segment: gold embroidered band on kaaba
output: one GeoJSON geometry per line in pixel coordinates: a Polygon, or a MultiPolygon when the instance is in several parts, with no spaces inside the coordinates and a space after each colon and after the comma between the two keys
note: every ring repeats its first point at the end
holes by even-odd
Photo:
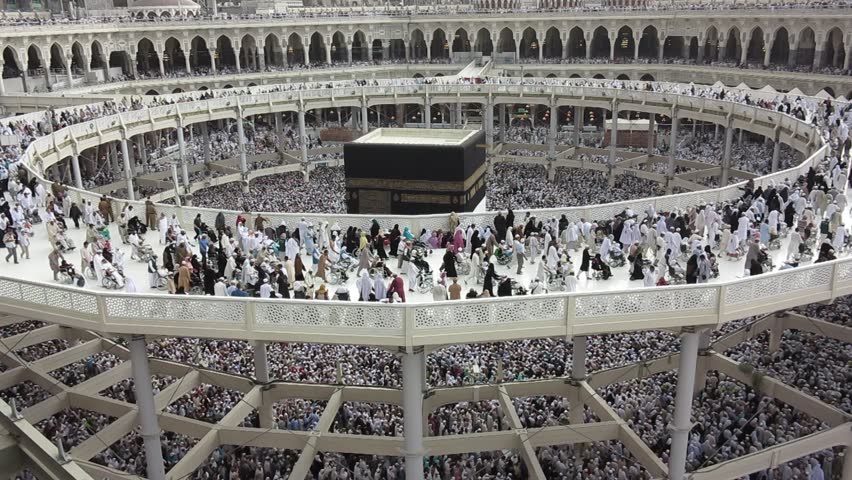
{"type": "Polygon", "coordinates": [[[416,180],[396,179],[374,178],[346,178],[346,188],[353,189],[365,188],[372,189],[403,190],[450,192],[464,192],[468,190],[478,182],[484,174],[487,168],[486,164],[483,164],[471,175],[463,182],[453,181],[416,180]]]}

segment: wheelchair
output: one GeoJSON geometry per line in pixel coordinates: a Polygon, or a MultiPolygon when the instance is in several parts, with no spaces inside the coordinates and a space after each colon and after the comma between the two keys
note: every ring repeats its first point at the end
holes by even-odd
{"type": "MultiPolygon", "coordinates": [[[[548,273],[547,283],[546,286],[549,291],[563,291],[565,288],[564,279],[564,275],[559,273],[548,273]]],[[[597,271],[593,272],[593,278],[595,273],[599,273],[597,271]]]]}
{"type": "Polygon", "coordinates": [[[103,273],[103,277],[101,283],[103,287],[111,290],[115,290],[123,288],[125,284],[122,275],[116,270],[111,271],[103,273]]]}
{"type": "Polygon", "coordinates": [[[471,264],[470,260],[460,254],[456,256],[456,271],[459,276],[466,276],[470,274],[471,270],[471,264]]]}
{"type": "Polygon", "coordinates": [[[610,254],[608,263],[611,268],[618,268],[624,266],[626,263],[626,259],[624,254],[620,251],[614,251],[610,254]]]}
{"type": "Polygon", "coordinates": [[[331,265],[329,273],[329,282],[334,285],[338,285],[343,284],[349,279],[349,271],[352,264],[351,262],[343,262],[341,257],[341,261],[335,263],[331,265]]]}
{"type": "Polygon", "coordinates": [[[151,246],[146,244],[143,244],[138,247],[134,246],[132,248],[132,253],[131,257],[135,257],[139,262],[143,263],[147,263],[154,254],[153,250],[151,246]]]}
{"type": "Polygon", "coordinates": [[[84,277],[76,273],[72,265],[62,265],[58,273],[58,281],[63,284],[68,285],[76,285],[80,287],[84,287],[86,282],[84,277]]]}
{"type": "Polygon", "coordinates": [[[670,267],[668,273],[669,277],[668,281],[670,285],[680,285],[686,283],[685,274],[682,270],[675,269],[674,267],[670,267]]]}
{"type": "Polygon", "coordinates": [[[498,265],[505,266],[510,264],[513,258],[513,251],[505,252],[500,250],[495,254],[497,261],[498,265]]]}
{"type": "Polygon", "coordinates": [[[432,272],[427,270],[422,269],[418,271],[416,279],[417,283],[416,286],[416,290],[421,293],[430,293],[434,285],[434,281],[432,272]]]}

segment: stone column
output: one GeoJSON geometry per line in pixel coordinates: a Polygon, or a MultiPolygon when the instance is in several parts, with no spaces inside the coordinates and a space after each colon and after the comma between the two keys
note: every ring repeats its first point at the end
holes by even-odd
{"type": "Polygon", "coordinates": [[[507,125],[506,127],[507,119],[507,108],[505,103],[500,103],[498,109],[500,118],[499,121],[499,127],[500,143],[506,143],[507,125]]]}
{"type": "Polygon", "coordinates": [[[66,74],[68,82],[69,88],[73,86],[73,77],[72,66],[71,68],[73,58],[71,54],[67,54],[65,57],[65,62],[66,74]]]}
{"type": "Polygon", "coordinates": [[[191,74],[192,72],[190,60],[191,54],[191,44],[187,42],[184,46],[184,51],[185,67],[187,74],[191,74]]]}
{"type": "Polygon", "coordinates": [[[670,427],[671,433],[671,445],[669,463],[669,480],[684,480],[686,473],[686,459],[688,440],[692,424],[690,420],[698,352],[699,338],[699,333],[687,329],[682,335],[681,350],[679,362],[677,386],[673,422],[670,427]]]}
{"type": "Polygon", "coordinates": [[[247,174],[248,166],[247,168],[246,147],[246,138],[244,132],[244,120],[242,116],[242,112],[238,110],[238,114],[236,120],[237,123],[240,158],[240,172],[244,178],[247,174]]]}
{"type": "Polygon", "coordinates": [[[2,76],[2,72],[5,66],[5,63],[0,58],[0,96],[6,95],[6,91],[4,82],[2,76]]]}
{"type": "MultiPolygon", "coordinates": [[[[846,48],[846,50],[844,60],[843,69],[848,71],[852,66],[852,46],[850,46],[846,48]]],[[[0,85],[0,88],[2,88],[2,85],[0,85]]],[[[1,95],[3,93],[1,92],[0,92],[1,95]]]]}
{"type": "Polygon", "coordinates": [[[121,148],[124,165],[124,170],[127,188],[128,191],[127,196],[128,200],[135,201],[135,196],[133,180],[133,168],[132,170],[128,146],[128,142],[125,136],[121,141],[121,148]]]}
{"type": "Polygon", "coordinates": [[[417,347],[421,349],[412,353],[402,353],[403,383],[404,443],[405,465],[405,480],[424,480],[423,451],[423,392],[425,380],[425,355],[421,347],[417,347]]]}
{"type": "Polygon", "coordinates": [[[656,143],[656,121],[655,114],[651,113],[649,116],[648,142],[647,149],[647,155],[653,155],[655,151],[656,143]]]}
{"type": "Polygon", "coordinates": [[[671,113],[672,118],[671,135],[669,153],[669,159],[667,172],[667,176],[671,179],[674,175],[675,167],[675,161],[677,154],[678,131],[679,125],[679,121],[677,109],[673,108],[671,113]]]}
{"type": "Polygon", "coordinates": [[[361,105],[361,128],[362,134],[366,134],[369,132],[368,109],[367,104],[364,98],[361,105]]]}
{"type": "Polygon", "coordinates": [[[240,58],[241,54],[241,47],[240,43],[236,42],[235,41],[232,47],[235,54],[235,65],[237,73],[241,73],[241,62],[240,58]]]}
{"type": "Polygon", "coordinates": [[[608,165],[610,169],[609,177],[612,177],[612,170],[615,166],[616,160],[616,154],[618,138],[618,106],[616,102],[613,102],[611,113],[612,118],[610,134],[609,152],[608,165]]]}
{"type": "Polygon", "coordinates": [[[75,148],[71,156],[71,161],[74,181],[75,187],[82,190],[84,188],[82,180],[80,164],[79,159],[79,155],[75,148]]]}
{"type": "Polygon", "coordinates": [[[575,149],[575,158],[577,155],[576,150],[580,145],[580,136],[584,121],[584,107],[580,106],[574,106],[574,115],[573,122],[574,120],[573,142],[575,149]]]}
{"type": "Polygon", "coordinates": [[[188,192],[190,184],[188,169],[188,160],[186,156],[186,150],[183,126],[179,124],[176,129],[179,149],[179,159],[181,167],[182,179],[185,191],[185,193],[188,192]]]}
{"type": "Polygon", "coordinates": [[[301,157],[301,161],[306,164],[308,160],[307,145],[307,137],[305,121],[305,112],[303,108],[300,108],[298,112],[298,126],[300,143],[301,157]]]}
{"type": "MultiPolygon", "coordinates": [[[[572,340],[572,360],[571,379],[575,385],[575,389],[579,390],[578,383],[586,379],[586,370],[585,363],[587,338],[584,336],[574,336],[572,340]]],[[[574,425],[584,423],[583,405],[580,401],[580,395],[576,394],[568,401],[574,400],[570,405],[569,414],[569,424],[574,425]]]]}
{"type": "Polygon", "coordinates": [[[771,170],[773,173],[777,171],[779,167],[780,151],[781,144],[780,141],[780,128],[776,128],[773,140],[773,153],[771,166],[771,170]]]}
{"type": "Polygon", "coordinates": [[[493,148],[493,105],[490,103],[491,99],[489,98],[487,103],[483,105],[485,112],[484,118],[486,123],[486,144],[489,153],[493,148]]]}
{"type": "Polygon", "coordinates": [[[730,119],[726,127],[725,135],[725,149],[724,147],[720,183],[719,187],[723,187],[727,186],[729,177],[730,169],[731,153],[733,141],[733,135],[734,131],[732,118],[730,119]]]}
{"type": "MultiPolygon", "coordinates": [[[[255,341],[253,346],[256,377],[258,383],[264,384],[268,384],[270,380],[268,364],[267,358],[266,343],[262,341],[255,341]]],[[[271,428],[273,424],[273,410],[272,405],[264,403],[261,399],[261,405],[258,406],[258,411],[260,428],[271,428]]]]}
{"type": "Polygon", "coordinates": [[[331,43],[330,39],[327,38],[324,44],[325,48],[326,58],[326,62],[328,65],[332,65],[331,48],[331,43]]]}
{"type": "Polygon", "coordinates": [[[204,162],[206,165],[210,163],[212,155],[212,148],[210,142],[209,133],[209,129],[206,121],[201,124],[201,128],[204,147],[204,162]]]}
{"type": "Polygon", "coordinates": [[[154,480],[163,480],[165,476],[165,471],[160,438],[160,430],[156,413],[151,377],[147,354],[146,343],[144,335],[133,335],[130,340],[131,367],[134,380],[134,390],[138,412],[138,422],[140,426],[140,436],[142,437],[145,451],[147,478],[154,480]]]}

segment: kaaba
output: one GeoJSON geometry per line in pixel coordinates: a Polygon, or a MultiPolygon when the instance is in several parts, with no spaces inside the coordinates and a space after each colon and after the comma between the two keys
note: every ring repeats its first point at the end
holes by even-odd
{"type": "Polygon", "coordinates": [[[381,128],[344,145],[347,210],[353,214],[426,214],[473,211],[484,197],[486,168],[485,157],[485,133],[479,130],[443,129],[393,129],[381,128]]]}

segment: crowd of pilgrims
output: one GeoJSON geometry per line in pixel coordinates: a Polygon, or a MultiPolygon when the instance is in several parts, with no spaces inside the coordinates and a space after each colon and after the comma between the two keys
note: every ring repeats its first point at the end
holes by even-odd
{"type": "MultiPolygon", "coordinates": [[[[693,403],[694,427],[689,441],[688,470],[709,466],[829,428],[826,424],[716,371],[708,371],[705,384],[693,403]]],[[[493,343],[450,345],[426,355],[426,388],[537,380],[571,375],[572,341],[547,338],[493,343]]],[[[851,345],[795,329],[784,332],[777,352],[769,352],[768,332],[719,352],[747,364],[845,412],[852,413],[852,389],[844,371],[852,353],[851,345]]],[[[159,338],[148,343],[150,357],[194,365],[200,376],[199,385],[180,397],[172,398],[163,411],[209,423],[220,421],[245,393],[217,385],[216,371],[249,377],[255,374],[251,343],[243,341],[184,338],[159,338]]],[[[307,383],[327,383],[401,388],[400,359],[385,349],[353,345],[326,345],[290,342],[267,344],[270,375],[274,380],[307,383]]],[[[667,372],[640,379],[623,377],[597,389],[603,401],[627,422],[662,460],[667,461],[677,373],[667,372]]],[[[651,477],[619,442],[598,442],[581,449],[559,445],[536,450],[547,478],[645,479],[651,477]]],[[[676,354],[680,348],[677,336],[664,330],[588,336],[586,366],[590,373],[676,354]]],[[[299,452],[253,447],[223,446],[216,449],[191,478],[286,478],[299,452]]],[[[526,467],[515,450],[426,458],[427,478],[525,478],[526,467]]],[[[425,435],[436,436],[506,430],[510,427],[498,401],[449,403],[428,413],[425,435]]],[[[318,453],[311,468],[312,479],[402,479],[403,457],[377,457],[318,453]]],[[[403,436],[401,407],[385,404],[347,400],[336,413],[331,432],[385,436],[403,436]]],[[[117,419],[109,415],[71,406],[37,422],[36,427],[50,439],[61,438],[66,452],[94,436],[117,419]]],[[[103,351],[47,373],[48,381],[73,387],[129,359],[120,339],[103,351]]],[[[567,425],[571,406],[565,397],[537,395],[512,399],[523,428],[567,425]]],[[[828,450],[757,473],[755,479],[831,478],[840,472],[838,450],[828,450]]],[[[321,400],[283,399],[273,405],[274,429],[305,431],[315,428],[327,403],[321,400]]],[[[136,475],[145,475],[145,457],[140,438],[134,429],[112,445],[106,445],[91,461],[136,475]]],[[[43,382],[26,381],[1,391],[0,398],[23,410],[51,397],[43,382]]],[[[796,309],[804,315],[840,325],[848,325],[852,297],[840,297],[832,305],[814,304],[796,309]]],[[[15,358],[27,364],[65,350],[77,344],[71,335],[14,350],[15,358]]],[[[165,430],[160,436],[167,470],[173,467],[199,440],[190,436],[165,430]]],[[[104,397],[135,404],[134,379],[126,378],[98,393],[104,397]]],[[[40,321],[25,321],[0,327],[0,338],[22,335],[50,326],[40,321]]],[[[726,324],[711,335],[714,343],[751,326],[754,317],[726,324]]],[[[155,362],[151,372],[155,396],[180,379],[159,372],[155,362]]],[[[239,425],[259,427],[258,413],[254,409],[239,425]]],[[[602,421],[587,405],[583,412],[584,423],[602,421]]],[[[82,341],[102,341],[83,336],[82,341]]],[[[0,362],[0,373],[9,367],[0,362]]]]}
{"type": "MultiPolygon", "coordinates": [[[[716,236],[724,253],[760,256],[759,244],[768,244],[783,220],[792,231],[788,259],[795,259],[814,237],[820,238],[818,261],[830,259],[845,246],[840,213],[846,209],[845,198],[838,190],[846,181],[843,166],[848,143],[839,126],[846,121],[846,112],[834,108],[830,102],[816,104],[801,100],[776,104],[764,102],[765,107],[782,110],[822,126],[825,137],[835,145],[825,163],[802,177],[764,189],[746,185],[741,198],[729,204],[674,212],[629,212],[603,222],[571,222],[554,219],[506,218],[514,213],[502,212],[493,219],[494,232],[472,247],[480,231],[461,224],[445,237],[473,259],[481,248],[483,263],[515,235],[509,228],[517,225],[516,253],[529,246],[531,260],[541,253],[541,265],[558,268],[572,251],[597,251],[589,263],[606,278],[608,260],[620,249],[648,274],[638,255],[661,256],[668,270],[675,272],[681,245],[688,242],[687,281],[702,281],[712,270],[695,264],[712,258],[716,236]],[[539,232],[543,239],[536,252],[532,240],[539,232]]],[[[690,439],[689,468],[718,462],[827,427],[713,371],[695,409],[699,424],[690,439]]],[[[447,347],[429,355],[427,378],[432,386],[493,382],[499,370],[506,382],[564,375],[569,367],[570,344],[560,340],[525,341],[447,347]]],[[[821,397],[826,402],[849,411],[849,382],[839,375],[849,357],[848,346],[792,330],[784,335],[780,352],[768,354],[760,337],[732,349],[730,353],[821,397]],[[821,353],[813,356],[817,341],[821,353]]],[[[356,346],[330,346],[289,343],[271,345],[272,376],[283,380],[400,386],[400,362],[386,351],[356,346]]],[[[656,375],[637,386],[624,381],[602,388],[601,393],[663,458],[667,454],[666,429],[673,406],[673,378],[656,375]]],[[[558,477],[612,478],[611,471],[624,478],[645,477],[618,446],[600,443],[578,454],[565,446],[538,450],[545,469],[558,477]]],[[[253,374],[252,350],[245,342],[160,339],[149,347],[151,354],[243,375],[253,374]]],[[[656,331],[589,338],[589,369],[611,367],[677,351],[678,342],[672,335],[656,331]]],[[[292,453],[259,449],[221,447],[196,474],[198,478],[216,478],[217,472],[231,472],[230,477],[281,476],[294,464],[292,453]]],[[[13,185],[12,200],[4,205],[3,222],[8,222],[6,234],[19,235],[28,218],[23,206],[52,206],[46,225],[52,241],[60,238],[65,196],[61,186],[47,192],[35,182],[9,182],[6,175],[3,188],[13,185]]],[[[429,459],[430,478],[488,477],[517,478],[525,468],[516,455],[497,452],[429,459]]],[[[403,464],[399,458],[357,458],[320,454],[311,469],[316,478],[399,478],[403,464]]],[[[217,420],[238,400],[239,394],[217,386],[210,380],[169,405],[169,411],[208,422],[217,420]]],[[[450,411],[430,412],[430,431],[442,435],[503,427],[498,409],[461,403],[450,411]]],[[[399,434],[399,411],[389,407],[353,404],[342,408],[334,425],[338,430],[389,436],[399,434]]],[[[211,246],[166,221],[156,236],[169,241],[179,285],[185,286],[190,264],[197,264],[206,279],[211,246]]],[[[70,446],[104,427],[109,417],[79,410],[67,410],[43,422],[42,428],[61,433],[70,446]]],[[[94,460],[136,473],[145,467],[137,434],[131,433],[94,460]]],[[[104,354],[49,372],[56,381],[78,384],[120,362],[121,355],[104,354]]],[[[564,401],[531,398],[515,400],[526,425],[559,423],[565,412],[564,401]]],[[[835,454],[826,451],[807,460],[781,465],[776,478],[808,478],[834,468],[835,454]]],[[[311,428],[321,406],[292,401],[276,409],[276,421],[290,428],[311,428]]],[[[51,395],[31,380],[0,392],[5,401],[14,398],[19,409],[29,407],[51,395]]],[[[382,226],[374,225],[370,232],[341,232],[341,239],[367,258],[373,243],[379,256],[384,249],[375,239],[382,226]]],[[[194,440],[174,433],[163,433],[165,456],[170,467],[192,446],[194,440]]],[[[843,298],[836,306],[810,306],[803,311],[839,323],[848,323],[849,301],[843,298]]],[[[68,348],[67,340],[54,340],[22,349],[20,356],[27,363],[68,348]]],[[[229,287],[213,281],[213,293],[240,291],[253,278],[247,273],[229,287]]],[[[132,400],[132,381],[106,389],[103,395],[132,400]]],[[[332,247],[333,226],[319,225],[315,245],[332,247]]],[[[5,337],[44,326],[37,321],[0,328],[5,337]]],[[[310,241],[310,235],[288,236],[283,250],[297,251],[310,241]]],[[[9,129],[30,139],[47,131],[31,124],[9,129]]],[[[276,277],[300,279],[287,261],[275,270],[276,277]]],[[[308,222],[300,222],[292,232],[309,232],[308,222]]],[[[21,179],[12,162],[6,162],[5,170],[21,179]]],[[[95,110],[85,110],[76,118],[94,118],[95,110]]],[[[109,213],[99,220],[93,210],[87,220],[106,222],[109,213]]],[[[208,231],[215,234],[232,226],[221,224],[208,231]]],[[[247,225],[233,225],[237,231],[250,232],[247,225]]],[[[223,270],[236,270],[226,257],[223,270]]],[[[398,238],[416,239],[403,229],[398,238]]],[[[161,389],[169,379],[159,378],[156,384],[161,389]]],[[[482,291],[489,291],[488,270],[482,291]]],[[[260,295],[273,293],[261,284],[260,295]]],[[[225,251],[237,238],[223,242],[225,251]]],[[[401,298],[405,291],[392,284],[401,298]]],[[[579,260],[580,275],[587,262],[579,260]]],[[[301,267],[302,276],[314,269],[301,267]]],[[[375,287],[361,292],[375,295],[375,287]]],[[[517,211],[530,207],[512,204],[517,211]]],[[[10,249],[18,247],[13,236],[10,249]]]]}

